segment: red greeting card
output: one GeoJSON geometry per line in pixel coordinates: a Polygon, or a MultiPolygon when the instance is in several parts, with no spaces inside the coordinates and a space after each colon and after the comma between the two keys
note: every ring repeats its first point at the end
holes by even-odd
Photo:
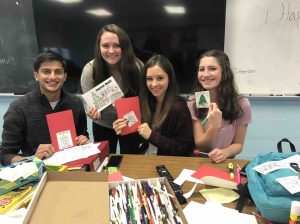
{"type": "Polygon", "coordinates": [[[126,127],[121,130],[121,135],[126,135],[132,133],[137,132],[139,124],[140,126],[141,124],[141,116],[139,103],[139,99],[136,95],[136,97],[124,98],[119,99],[115,101],[115,104],[117,112],[118,118],[124,118],[128,120],[128,123],[126,127]]]}
{"type": "Polygon", "coordinates": [[[74,146],[77,145],[76,142],[75,138],[77,137],[76,132],[73,115],[72,110],[67,110],[65,111],[48,114],[46,116],[49,131],[52,143],[55,149],[55,151],[59,151],[65,149],[65,148],[69,148],[74,146]]]}

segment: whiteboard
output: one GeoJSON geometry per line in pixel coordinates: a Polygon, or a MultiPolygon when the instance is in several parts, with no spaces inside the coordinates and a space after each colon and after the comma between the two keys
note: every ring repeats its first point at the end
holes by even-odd
{"type": "Polygon", "coordinates": [[[226,12],[224,50],[228,55],[231,62],[231,66],[235,74],[237,86],[240,93],[258,95],[268,95],[272,94],[285,95],[292,95],[300,93],[300,0],[227,0],[226,12]]]}

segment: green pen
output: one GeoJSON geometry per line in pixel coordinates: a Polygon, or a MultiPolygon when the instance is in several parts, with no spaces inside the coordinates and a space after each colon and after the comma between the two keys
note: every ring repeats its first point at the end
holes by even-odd
{"type": "Polygon", "coordinates": [[[207,116],[200,122],[202,126],[203,125],[206,123],[204,122],[208,122],[207,121],[211,115],[212,113],[213,112],[209,112],[207,116]]]}

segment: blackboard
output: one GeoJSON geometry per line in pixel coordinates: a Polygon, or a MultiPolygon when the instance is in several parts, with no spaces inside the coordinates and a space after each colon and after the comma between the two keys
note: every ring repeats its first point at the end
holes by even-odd
{"type": "Polygon", "coordinates": [[[229,56],[231,61],[231,65],[235,73],[238,88],[241,93],[257,95],[292,95],[300,93],[300,0],[228,0],[226,7],[226,17],[224,50],[229,56]]]}
{"type": "Polygon", "coordinates": [[[38,52],[38,48],[33,16],[32,1],[30,0],[1,0],[0,3],[0,93],[24,93],[31,89],[32,84],[35,83],[33,76],[33,68],[32,63],[34,58],[38,52]]]}

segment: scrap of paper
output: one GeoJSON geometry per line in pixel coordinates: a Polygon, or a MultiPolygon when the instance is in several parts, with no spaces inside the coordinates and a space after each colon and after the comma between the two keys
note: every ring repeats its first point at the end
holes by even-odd
{"type": "Polygon", "coordinates": [[[197,185],[197,183],[195,183],[195,184],[192,188],[191,190],[184,194],[183,195],[187,200],[194,192],[197,185]]]}
{"type": "Polygon", "coordinates": [[[209,91],[202,91],[198,92],[195,92],[196,106],[198,108],[209,108],[210,102],[210,98],[209,91]]]}
{"type": "Polygon", "coordinates": [[[217,202],[222,204],[225,203],[230,203],[238,199],[239,198],[239,194],[238,194],[234,191],[230,189],[220,188],[214,188],[210,189],[203,189],[199,191],[207,201],[213,202],[217,202]]]}
{"type": "Polygon", "coordinates": [[[183,169],[180,174],[173,182],[179,185],[180,186],[186,181],[188,181],[196,183],[204,184],[203,181],[198,179],[191,176],[191,175],[196,172],[193,170],[187,169],[183,169]]]}
{"type": "Polygon", "coordinates": [[[286,177],[276,178],[277,181],[292,194],[294,194],[300,192],[300,181],[298,176],[290,176],[286,177]]]}

